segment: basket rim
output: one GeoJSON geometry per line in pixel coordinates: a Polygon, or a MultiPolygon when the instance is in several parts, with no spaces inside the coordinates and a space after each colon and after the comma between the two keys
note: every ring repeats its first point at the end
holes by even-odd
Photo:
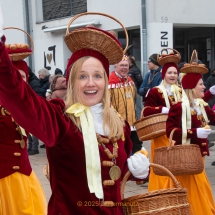
{"type": "Polygon", "coordinates": [[[204,74],[208,73],[208,69],[205,67],[197,65],[191,65],[190,63],[190,66],[182,67],[181,70],[182,73],[197,73],[204,74]]]}
{"type": "Polygon", "coordinates": [[[67,46],[72,53],[79,50],[83,49],[83,45],[84,43],[84,48],[93,50],[98,51],[104,55],[108,60],[109,64],[115,64],[121,61],[121,60],[123,56],[123,51],[119,44],[112,38],[108,35],[102,32],[95,29],[89,28],[80,28],[74,30],[68,34],[66,35],[64,39],[67,46]],[[103,37],[103,42],[108,44],[107,45],[111,51],[107,52],[106,48],[102,50],[100,44],[98,43],[94,43],[94,38],[98,38],[99,37],[103,37]],[[92,41],[92,43],[86,40],[86,37],[77,37],[75,36],[80,34],[81,33],[86,36],[88,34],[96,36],[94,37],[89,37],[92,41]]]}
{"type": "Polygon", "coordinates": [[[159,113],[157,114],[153,114],[142,118],[133,123],[134,127],[136,125],[134,124],[141,123],[139,122],[144,121],[151,118],[158,118],[160,116],[164,116],[168,117],[168,114],[166,113],[159,113]]]}
{"type": "Polygon", "coordinates": [[[159,65],[164,66],[166,63],[171,62],[177,64],[179,63],[180,59],[178,56],[172,55],[168,55],[164,57],[163,57],[158,60],[159,65]]]}

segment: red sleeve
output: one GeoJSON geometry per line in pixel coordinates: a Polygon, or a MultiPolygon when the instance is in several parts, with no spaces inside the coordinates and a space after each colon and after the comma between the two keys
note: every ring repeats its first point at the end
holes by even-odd
{"type": "Polygon", "coordinates": [[[45,99],[36,95],[29,85],[24,82],[19,72],[12,64],[7,53],[3,43],[0,43],[0,97],[0,101],[3,106],[8,110],[16,121],[24,128],[37,137],[49,146],[54,146],[52,145],[57,144],[67,131],[71,122],[64,114],[64,103],[60,100],[52,100],[52,102],[49,102],[45,99]]]}
{"type": "Polygon", "coordinates": [[[162,109],[163,106],[159,103],[161,103],[160,100],[158,93],[158,89],[159,88],[155,87],[151,89],[150,89],[147,94],[145,98],[145,102],[144,106],[146,107],[150,107],[152,108],[148,108],[144,109],[144,116],[147,116],[155,114],[161,113],[162,109]]]}
{"type": "MultiPolygon", "coordinates": [[[[166,124],[166,133],[168,138],[169,138],[171,131],[175,128],[177,128],[173,135],[173,140],[175,140],[177,145],[182,143],[182,119],[181,121],[182,113],[182,109],[181,102],[179,102],[171,107],[168,114],[168,118],[166,124]]],[[[192,128],[192,129],[187,130],[187,139],[191,138],[195,138],[197,137],[196,128],[192,128]]]]}
{"type": "Polygon", "coordinates": [[[209,102],[209,100],[214,96],[209,92],[211,91],[207,90],[204,95],[203,99],[205,102],[209,102]]]}

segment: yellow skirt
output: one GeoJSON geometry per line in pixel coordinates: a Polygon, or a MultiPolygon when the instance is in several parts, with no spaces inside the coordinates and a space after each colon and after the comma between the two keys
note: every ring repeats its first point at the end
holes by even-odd
{"type": "Polygon", "coordinates": [[[189,204],[190,214],[191,215],[215,215],[215,206],[212,192],[211,187],[204,169],[202,173],[196,175],[176,176],[177,179],[183,187],[187,189],[187,195],[189,204]]]}
{"type": "Polygon", "coordinates": [[[47,208],[45,195],[43,190],[37,177],[32,170],[31,176],[27,176],[17,172],[4,178],[0,179],[0,215],[47,215],[47,208]]]}
{"type": "MultiPolygon", "coordinates": [[[[151,191],[163,189],[173,187],[173,186],[172,182],[170,178],[166,176],[158,176],[154,174],[153,169],[150,170],[150,171],[148,187],[148,191],[151,191]]],[[[154,158],[154,150],[157,148],[165,146],[168,146],[168,139],[166,135],[164,135],[151,140],[151,161],[153,164],[154,158]]]]}

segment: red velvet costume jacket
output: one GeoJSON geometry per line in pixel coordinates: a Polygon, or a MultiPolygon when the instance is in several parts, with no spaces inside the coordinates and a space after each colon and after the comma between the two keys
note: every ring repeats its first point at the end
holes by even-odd
{"type": "MultiPolygon", "coordinates": [[[[146,108],[144,111],[144,116],[149,116],[149,115],[161,113],[162,109],[162,107],[166,107],[166,105],[162,90],[161,90],[157,87],[155,87],[151,89],[150,90],[145,98],[145,107],[148,106],[153,107],[151,108],[146,108]]],[[[213,96],[210,92],[209,89],[205,94],[203,99],[207,102],[213,96]]],[[[173,96],[169,96],[170,107],[174,104],[175,104],[174,98],[173,96]]]]}
{"type": "Polygon", "coordinates": [[[16,125],[9,112],[6,110],[0,105],[0,179],[8,176],[16,172],[17,171],[28,176],[31,174],[32,170],[28,157],[26,142],[27,137],[23,136],[24,144],[26,145],[22,149],[20,143],[15,143],[15,141],[19,141],[22,139],[17,129],[20,126],[16,125]]]}
{"type": "MultiPolygon", "coordinates": [[[[50,102],[36,95],[32,89],[23,81],[19,73],[11,64],[8,56],[4,47],[1,42],[0,47],[0,100],[11,113],[17,122],[24,128],[28,128],[29,132],[36,136],[46,144],[47,155],[50,167],[50,179],[52,194],[48,207],[48,215],[88,215],[123,215],[122,207],[98,207],[99,201],[94,194],[90,194],[87,183],[85,158],[83,138],[82,134],[78,131],[71,120],[65,115],[64,110],[65,106],[63,100],[54,99],[50,102]],[[82,202],[83,206],[78,206],[78,202],[82,202]]],[[[125,141],[120,140],[117,142],[119,147],[118,152],[118,157],[116,163],[122,171],[121,178],[127,171],[127,159],[130,155],[132,147],[130,139],[130,128],[127,123],[124,130],[125,141]]],[[[121,202],[120,191],[120,183],[121,179],[115,181],[115,186],[103,186],[104,196],[104,201],[121,202]]],[[[102,180],[110,180],[109,171],[110,167],[101,167],[102,180]]],[[[102,146],[99,147],[101,161],[105,160],[109,160],[102,146]]],[[[105,146],[112,152],[113,150],[113,145],[111,142],[105,146]]]]}
{"type": "MultiPolygon", "coordinates": [[[[182,114],[182,109],[181,102],[178,102],[178,103],[174,105],[170,108],[169,115],[167,120],[166,129],[167,135],[169,138],[171,131],[175,128],[179,128],[174,132],[173,139],[177,142],[174,144],[181,144],[182,138],[182,122],[181,118],[182,114]]],[[[191,138],[191,139],[190,143],[199,145],[201,150],[202,156],[209,155],[209,153],[207,139],[197,138],[197,133],[196,129],[200,127],[204,127],[204,125],[201,119],[197,115],[194,111],[191,111],[191,129],[187,130],[187,139],[191,138]]],[[[215,112],[207,106],[205,106],[205,110],[209,120],[209,124],[211,125],[215,125],[215,112]]]]}

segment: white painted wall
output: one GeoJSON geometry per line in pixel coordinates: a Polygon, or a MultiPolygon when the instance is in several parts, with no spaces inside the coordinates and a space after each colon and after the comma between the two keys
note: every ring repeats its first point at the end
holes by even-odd
{"type": "MultiPolygon", "coordinates": [[[[154,18],[154,22],[162,22],[161,17],[167,17],[169,23],[174,23],[174,25],[178,25],[180,26],[185,24],[187,25],[191,25],[195,24],[200,26],[205,25],[209,26],[210,25],[214,25],[215,23],[214,15],[215,11],[215,1],[213,0],[205,0],[207,1],[197,0],[152,0],[153,2],[154,1],[155,5],[154,12],[155,10],[154,18]]],[[[146,0],[149,2],[150,0],[146,0]]]]}
{"type": "MultiPolygon", "coordinates": [[[[23,0],[15,0],[17,1],[11,0],[1,0],[1,5],[4,21],[4,27],[12,26],[15,27],[23,29],[25,29],[25,22],[24,11],[23,13],[24,7],[23,0]]],[[[17,30],[12,30],[8,29],[10,30],[5,30],[4,33],[6,37],[6,43],[27,43],[27,39],[26,34],[21,31],[17,30]]]]}

